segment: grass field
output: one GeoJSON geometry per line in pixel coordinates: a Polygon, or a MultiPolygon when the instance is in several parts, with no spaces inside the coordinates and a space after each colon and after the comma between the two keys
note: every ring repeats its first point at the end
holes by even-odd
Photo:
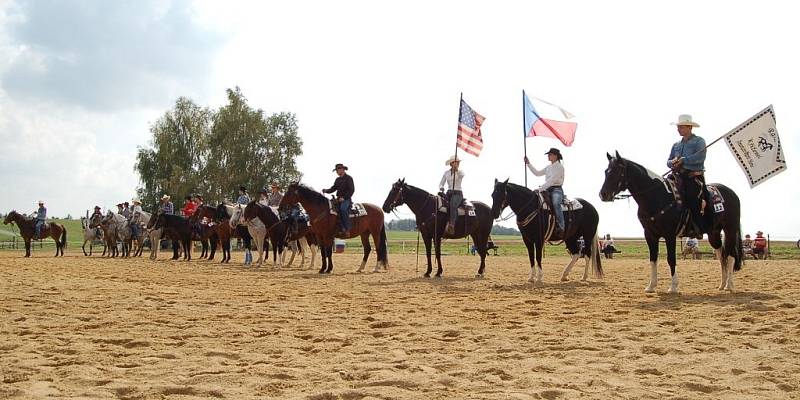
{"type": "MultiPolygon", "coordinates": [[[[387,231],[390,254],[414,254],[417,244],[417,232],[401,231],[387,231]]],[[[628,259],[645,259],[649,256],[646,244],[643,239],[637,238],[627,239],[621,238],[615,240],[617,247],[621,252],[614,257],[628,259]]],[[[493,241],[499,246],[498,255],[526,255],[527,251],[520,236],[506,235],[493,235],[493,241]]],[[[771,259],[800,259],[800,251],[794,242],[780,241],[771,241],[771,259]]],[[[83,241],[80,220],[54,220],[66,227],[68,232],[68,248],[79,248],[83,241]]],[[[443,254],[450,255],[463,255],[468,254],[471,243],[464,239],[458,240],[446,240],[443,245],[443,254]]],[[[545,257],[566,255],[566,247],[562,244],[545,246],[545,257]]],[[[0,226],[0,241],[12,240],[13,235],[19,231],[10,225],[0,226]]],[[[699,245],[704,258],[713,258],[713,250],[706,240],[702,240],[699,245]]],[[[347,250],[360,252],[361,244],[359,239],[351,239],[347,241],[347,250]]],[[[53,243],[50,239],[42,242],[43,248],[52,248],[53,243]]],[[[660,253],[663,260],[666,256],[666,250],[662,240],[660,253]]],[[[424,254],[424,245],[420,240],[420,252],[424,254]]]]}

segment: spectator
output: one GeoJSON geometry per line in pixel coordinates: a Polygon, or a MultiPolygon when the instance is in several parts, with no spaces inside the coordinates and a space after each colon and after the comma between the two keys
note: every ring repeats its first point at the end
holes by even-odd
{"type": "Polygon", "coordinates": [[[768,250],[767,247],[767,239],[763,235],[763,231],[756,231],[756,237],[753,241],[753,255],[755,259],[766,259],[768,250]]]}
{"type": "Polygon", "coordinates": [[[749,255],[752,256],[753,254],[753,242],[750,234],[746,234],[744,239],[742,243],[743,252],[745,256],[745,257],[749,255]]]}
{"type": "Polygon", "coordinates": [[[610,259],[613,258],[613,254],[621,252],[615,248],[614,240],[611,238],[610,234],[606,234],[605,238],[601,244],[601,250],[604,254],[606,258],[610,259]]]}
{"type": "Polygon", "coordinates": [[[686,243],[682,253],[684,260],[687,255],[691,255],[693,259],[700,259],[699,242],[697,238],[688,237],[686,243]]]}

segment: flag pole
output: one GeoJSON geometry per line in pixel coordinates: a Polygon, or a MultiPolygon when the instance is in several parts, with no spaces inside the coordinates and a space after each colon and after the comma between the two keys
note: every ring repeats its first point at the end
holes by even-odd
{"type": "MultiPolygon", "coordinates": [[[[458,146],[458,141],[459,137],[458,128],[460,125],[461,112],[461,108],[463,101],[463,92],[461,92],[460,95],[459,108],[459,112],[457,128],[457,138],[455,148],[455,152],[454,156],[457,160],[458,146]]],[[[452,180],[454,186],[455,183],[455,171],[454,169],[453,171],[451,166],[452,176],[452,180]]],[[[450,190],[455,190],[451,186],[450,190]]]]}
{"type": "MultiPolygon", "coordinates": [[[[525,131],[526,126],[525,121],[525,93],[523,88],[522,93],[522,98],[523,116],[522,120],[523,124],[523,141],[524,157],[527,158],[527,136],[528,132],[525,131]]],[[[528,179],[527,175],[528,169],[526,163],[524,163],[524,178],[525,186],[527,189],[528,183],[528,179]]]]}

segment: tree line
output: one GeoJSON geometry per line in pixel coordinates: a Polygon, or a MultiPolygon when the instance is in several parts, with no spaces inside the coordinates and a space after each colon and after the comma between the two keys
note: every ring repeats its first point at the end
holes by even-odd
{"type": "Polygon", "coordinates": [[[209,204],[235,199],[239,185],[245,185],[251,194],[275,180],[285,188],[290,182],[299,181],[302,175],[297,169],[296,158],[302,154],[302,141],[298,135],[297,119],[294,113],[284,112],[268,114],[264,111],[250,107],[240,88],[227,89],[227,104],[215,110],[198,104],[185,97],[178,98],[173,108],[167,111],[150,126],[152,136],[148,146],[138,148],[134,170],[139,174],[140,182],[137,193],[146,209],[154,208],[163,194],[169,194],[175,202],[192,193],[201,194],[209,204]]]}

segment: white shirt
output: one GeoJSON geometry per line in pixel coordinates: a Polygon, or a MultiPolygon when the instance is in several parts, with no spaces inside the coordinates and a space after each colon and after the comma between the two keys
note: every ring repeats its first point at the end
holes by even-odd
{"type": "Polygon", "coordinates": [[[559,186],[563,185],[564,179],[564,168],[560,161],[555,161],[542,170],[538,170],[530,164],[527,164],[528,169],[536,176],[545,176],[545,181],[539,188],[540,191],[545,190],[553,186],[559,186]]]}
{"type": "Polygon", "coordinates": [[[456,171],[455,176],[455,182],[453,182],[453,173],[452,169],[448,169],[443,175],[439,187],[444,188],[446,183],[450,190],[462,190],[461,184],[465,174],[464,172],[460,170],[456,171]]]}

